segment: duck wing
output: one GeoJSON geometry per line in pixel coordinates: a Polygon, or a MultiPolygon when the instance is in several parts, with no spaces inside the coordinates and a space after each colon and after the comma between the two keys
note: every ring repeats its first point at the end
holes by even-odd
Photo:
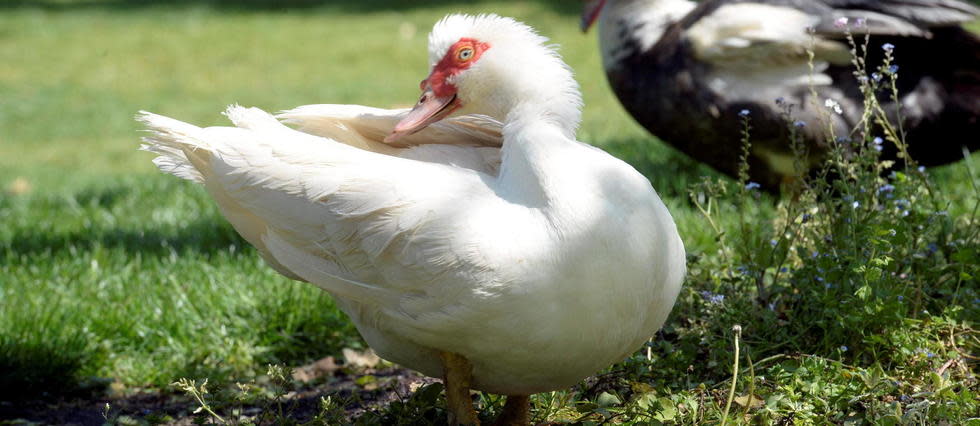
{"type": "Polygon", "coordinates": [[[318,104],[303,106],[279,113],[277,117],[283,122],[293,126],[299,131],[336,140],[363,149],[393,156],[466,168],[493,175],[499,171],[500,159],[500,148],[503,142],[501,123],[489,117],[480,115],[468,115],[449,118],[432,124],[418,132],[398,139],[394,144],[383,141],[399,121],[407,115],[409,109],[382,109],[356,105],[318,104]]]}
{"type": "MultiPolygon", "coordinates": [[[[859,18],[865,19],[867,31],[874,35],[887,35],[931,38],[931,28],[958,25],[974,19],[980,11],[976,6],[954,0],[710,0],[701,3],[679,22],[684,35],[694,46],[697,57],[709,63],[730,68],[747,68],[758,69],[785,66],[796,68],[808,61],[807,49],[812,47],[818,61],[825,61],[836,64],[846,64],[851,59],[846,46],[840,42],[845,36],[845,28],[836,24],[839,18],[846,18],[852,23],[859,18]],[[812,27],[815,37],[807,32],[812,27]]],[[[864,31],[855,29],[851,30],[860,33],[864,31]]]]}
{"type": "MultiPolygon", "coordinates": [[[[834,10],[837,15],[853,18],[863,17],[868,19],[868,25],[872,30],[880,29],[876,21],[881,18],[891,18],[891,22],[898,20],[924,28],[959,25],[972,20],[980,13],[980,9],[970,4],[956,0],[822,0],[821,2],[834,10]],[[866,12],[875,12],[870,15],[866,12]]],[[[888,23],[889,19],[885,19],[882,23],[888,23]]],[[[892,35],[902,35],[893,31],[892,35]]]]}
{"type": "Polygon", "coordinates": [[[381,154],[289,128],[259,109],[233,106],[225,113],[238,126],[202,128],[144,111],[137,118],[149,128],[142,148],[159,155],[154,161],[161,170],[204,185],[219,205],[223,214],[278,272],[295,279],[310,282],[340,297],[387,312],[396,317],[417,314],[454,298],[439,297],[456,290],[453,286],[473,281],[483,268],[479,253],[447,247],[471,234],[468,223],[453,213],[468,210],[475,199],[485,207],[495,199],[486,182],[491,178],[474,170],[381,154]]]}
{"type": "Polygon", "coordinates": [[[404,147],[428,144],[441,144],[467,146],[501,147],[503,142],[501,123],[487,116],[479,115],[467,115],[449,118],[432,124],[414,134],[403,136],[393,143],[383,143],[384,138],[389,135],[397,123],[409,113],[410,109],[385,109],[356,105],[328,104],[303,105],[280,113],[276,117],[285,123],[293,125],[300,131],[324,137],[343,136],[336,139],[347,141],[348,135],[363,139],[373,143],[380,143],[394,147],[404,147]]]}

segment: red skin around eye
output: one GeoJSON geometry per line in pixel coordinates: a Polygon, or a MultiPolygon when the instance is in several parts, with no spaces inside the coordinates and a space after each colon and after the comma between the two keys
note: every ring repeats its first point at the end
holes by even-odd
{"type": "Polygon", "coordinates": [[[450,96],[456,92],[456,87],[446,81],[449,77],[456,75],[473,65],[491,45],[471,38],[462,38],[449,48],[446,54],[435,66],[427,79],[422,82],[420,86],[424,91],[427,84],[431,87],[435,95],[441,97],[450,96]],[[460,49],[468,47],[473,49],[473,55],[467,60],[463,61],[458,59],[457,55],[460,49]]]}

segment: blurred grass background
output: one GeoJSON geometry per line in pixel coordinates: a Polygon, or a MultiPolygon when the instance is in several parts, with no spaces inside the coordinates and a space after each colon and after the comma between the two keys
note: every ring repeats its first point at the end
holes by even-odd
{"type": "MultiPolygon", "coordinates": [[[[447,12],[494,13],[518,17],[558,43],[581,84],[586,105],[580,139],[611,151],[648,175],[671,209],[692,254],[715,251],[713,236],[687,199],[687,186],[712,172],[650,137],[619,107],[602,74],[596,37],[578,31],[578,1],[294,1],[5,1],[0,4],[0,186],[0,365],[0,399],[54,392],[91,377],[111,378],[129,386],[165,386],[178,377],[249,378],[270,363],[299,364],[361,343],[355,332],[323,292],[278,276],[230,228],[201,189],[155,171],[147,153],[137,151],[139,134],[133,115],[141,108],[200,125],[225,124],[220,112],[232,102],[274,111],[311,103],[350,103],[386,107],[412,105],[418,94],[417,82],[426,76],[426,34],[433,23],[447,12]]],[[[933,171],[942,191],[969,194],[967,169],[960,164],[933,171]]],[[[950,210],[962,210],[971,200],[961,199],[950,210]]]]}

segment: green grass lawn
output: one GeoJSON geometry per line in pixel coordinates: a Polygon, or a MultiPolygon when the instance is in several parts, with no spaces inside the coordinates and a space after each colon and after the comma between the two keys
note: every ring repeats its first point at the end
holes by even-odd
{"type": "MultiPolygon", "coordinates": [[[[0,400],[52,394],[98,377],[118,381],[123,387],[167,391],[169,384],[182,376],[223,382],[253,379],[271,362],[294,367],[363,343],[326,293],[278,276],[233,232],[202,189],[155,171],[150,154],[137,151],[139,134],[133,115],[141,108],[200,125],[225,123],[220,113],[231,102],[275,111],[311,103],[350,103],[385,107],[411,105],[418,95],[418,81],[426,76],[426,34],[433,23],[446,12],[491,12],[518,17],[558,43],[581,84],[586,105],[580,137],[628,161],[649,177],[672,211],[689,251],[702,266],[723,265],[723,249],[704,217],[688,199],[688,187],[713,173],[648,136],[621,108],[605,82],[595,36],[578,32],[578,2],[438,1],[299,2],[300,7],[283,9],[258,2],[212,2],[16,1],[0,3],[0,188],[0,277],[0,400]]],[[[699,291],[718,291],[720,283],[698,278],[696,266],[666,336],[701,334],[702,349],[676,342],[653,345],[661,365],[638,356],[612,371],[635,371],[660,393],[646,402],[620,394],[579,392],[557,409],[536,408],[539,418],[570,419],[562,410],[602,415],[603,406],[630,419],[638,408],[679,421],[718,420],[718,388],[731,372],[731,334],[726,332],[740,316],[698,302],[699,291]],[[714,355],[703,355],[703,348],[719,348],[714,355]]],[[[809,341],[772,345],[776,331],[758,328],[745,330],[745,338],[759,356],[784,356],[786,361],[767,365],[766,419],[793,419],[789,412],[803,409],[815,416],[838,410],[836,403],[851,398],[891,403],[887,397],[932,391],[966,411],[977,408],[925,385],[928,380],[960,380],[973,374],[975,363],[953,379],[936,372],[951,352],[904,377],[878,354],[845,355],[825,349],[833,343],[809,341]],[[897,382],[892,392],[851,382],[879,373],[897,382]]],[[[976,279],[968,278],[936,303],[952,332],[976,344],[970,325],[976,318],[976,279]]],[[[948,195],[950,216],[968,215],[977,200],[967,165],[963,163],[930,171],[938,191],[948,195]]],[[[888,348],[942,347],[941,325],[922,325],[888,348]]],[[[759,223],[778,221],[779,209],[764,196],[746,214],[759,223]]],[[[724,230],[739,227],[738,213],[715,218],[724,230]]],[[[738,313],[751,316],[753,307],[744,305],[738,313]]],[[[976,394],[975,378],[964,398],[976,394]]],[[[936,317],[910,318],[935,324],[936,317]]]]}

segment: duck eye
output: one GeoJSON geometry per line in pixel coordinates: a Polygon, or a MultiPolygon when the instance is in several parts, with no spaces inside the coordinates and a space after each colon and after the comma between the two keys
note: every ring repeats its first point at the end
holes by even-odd
{"type": "Polygon", "coordinates": [[[466,61],[470,60],[473,56],[475,51],[471,48],[467,47],[460,49],[457,53],[457,58],[461,61],[466,61]]]}

